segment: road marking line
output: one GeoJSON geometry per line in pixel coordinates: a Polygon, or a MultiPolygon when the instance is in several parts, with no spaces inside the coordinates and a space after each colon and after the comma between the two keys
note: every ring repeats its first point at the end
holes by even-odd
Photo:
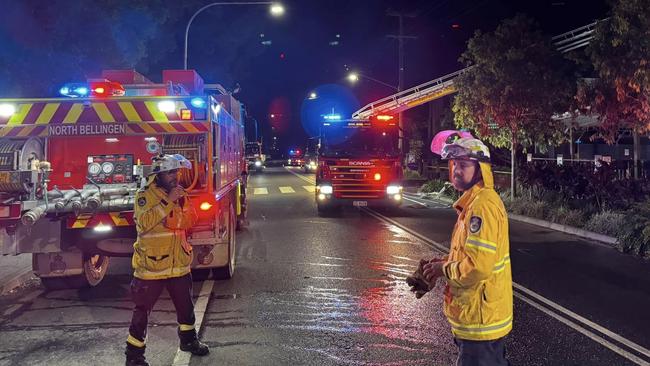
{"type": "Polygon", "coordinates": [[[291,170],[285,167],[286,170],[290,173],[307,182],[308,183],[316,185],[315,179],[313,179],[306,177],[291,170]]]}
{"type": "MultiPolygon", "coordinates": [[[[542,302],[557,311],[582,323],[603,334],[608,336],[635,351],[650,357],[650,350],[643,347],[577,314],[517,283],[513,281],[513,287],[518,290],[542,302]]],[[[645,361],[631,353],[613,344],[607,340],[576,323],[557,314],[553,317],[564,323],[571,323],[570,327],[576,330],[598,343],[606,347],[631,361],[641,365],[650,365],[647,361],[645,361]]],[[[405,232],[420,240],[424,243],[438,250],[443,254],[448,254],[448,249],[441,244],[430,239],[414,230],[407,227],[371,209],[363,208],[367,213],[381,221],[388,223],[401,229],[405,232]]],[[[520,293],[514,290],[514,296],[530,304],[531,300],[526,298],[520,293]]],[[[551,311],[546,309],[545,313],[550,313],[551,311]]],[[[536,308],[542,306],[537,304],[536,308]]]]}
{"type": "Polygon", "coordinates": [[[513,287],[554,309],[577,320],[599,332],[631,348],[648,357],[650,357],[650,350],[647,349],[599,325],[560,305],[555,303],[532,291],[518,284],[513,282],[513,287]]]}
{"type": "Polygon", "coordinates": [[[268,194],[268,189],[266,188],[254,188],[254,195],[264,195],[268,194]]]}
{"type": "Polygon", "coordinates": [[[279,189],[283,194],[290,193],[295,193],[295,190],[291,187],[279,187],[279,189]]]}
{"type": "MultiPolygon", "coordinates": [[[[199,296],[194,308],[196,320],[195,321],[195,327],[198,335],[200,334],[201,328],[211,294],[214,284],[214,280],[206,280],[202,285],[199,296]]],[[[189,366],[192,353],[182,351],[178,348],[175,355],[172,366],[189,366]]]]}
{"type": "Polygon", "coordinates": [[[427,204],[414,200],[405,196],[403,196],[404,201],[405,200],[410,201],[423,206],[426,207],[430,207],[427,204]]]}
{"type": "MultiPolygon", "coordinates": [[[[569,327],[586,336],[594,341],[639,365],[649,365],[649,363],[629,352],[608,341],[584,328],[568,319],[565,318],[524,297],[520,295],[516,297],[523,301],[549,316],[559,321],[569,327]]],[[[516,292],[515,295],[519,295],[516,292]]]]}
{"type": "Polygon", "coordinates": [[[315,191],[315,186],[313,185],[309,185],[311,186],[303,186],[303,188],[307,191],[311,193],[314,193],[315,191]]]}

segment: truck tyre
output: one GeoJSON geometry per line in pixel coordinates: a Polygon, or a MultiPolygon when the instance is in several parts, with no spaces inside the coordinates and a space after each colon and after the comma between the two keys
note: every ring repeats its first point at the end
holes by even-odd
{"type": "Polygon", "coordinates": [[[220,280],[224,280],[232,278],[235,268],[236,239],[236,217],[234,208],[231,202],[229,206],[228,229],[228,237],[229,235],[228,244],[228,262],[226,266],[221,267],[213,269],[214,278],[220,280]]]}
{"type": "Polygon", "coordinates": [[[211,273],[211,269],[207,268],[201,268],[199,269],[193,269],[192,272],[192,277],[193,281],[204,281],[208,279],[209,279],[211,273]]]}
{"type": "Polygon", "coordinates": [[[84,256],[84,260],[82,265],[83,273],[78,275],[59,277],[45,277],[41,278],[41,282],[46,289],[50,290],[73,289],[92,287],[97,286],[103,279],[107,272],[109,264],[109,257],[107,256],[96,254],[98,255],[84,256]]]}

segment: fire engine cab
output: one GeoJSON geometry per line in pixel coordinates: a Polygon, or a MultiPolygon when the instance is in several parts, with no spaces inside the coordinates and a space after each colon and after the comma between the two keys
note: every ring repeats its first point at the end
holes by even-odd
{"type": "Polygon", "coordinates": [[[375,206],[398,207],[402,202],[402,179],[403,173],[400,154],[398,150],[398,127],[392,116],[379,115],[368,120],[328,120],[322,124],[321,138],[316,176],[316,201],[319,212],[327,211],[345,205],[360,207],[375,206]]]}
{"type": "Polygon", "coordinates": [[[192,164],[191,171],[180,171],[179,181],[188,193],[199,216],[199,222],[188,234],[188,240],[194,246],[192,268],[196,277],[231,278],[235,267],[236,229],[246,221],[246,164],[244,158],[244,138],[241,104],[218,85],[208,86],[194,70],[163,70],[163,83],[155,84],[134,70],[105,70],[99,79],[65,85],[60,90],[61,98],[31,99],[0,99],[0,251],[4,254],[32,253],[34,272],[47,288],[94,286],[102,280],[107,270],[110,257],[131,256],[136,235],[133,216],[135,192],[142,187],[151,168],[152,158],[160,154],[183,154],[192,164]]]}

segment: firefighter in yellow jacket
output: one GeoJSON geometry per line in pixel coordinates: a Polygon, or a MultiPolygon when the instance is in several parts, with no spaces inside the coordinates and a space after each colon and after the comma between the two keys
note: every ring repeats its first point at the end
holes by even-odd
{"type": "Polygon", "coordinates": [[[192,300],[192,279],[190,269],[192,258],[192,248],[186,237],[186,230],[194,226],[197,216],[186,193],[178,183],[177,172],[181,169],[189,169],[192,165],[181,155],[161,155],[153,159],[152,174],[148,177],[146,186],[137,192],[134,207],[137,235],[132,262],[134,277],[131,284],[131,292],[135,306],[127,340],[126,366],[148,366],[144,355],[148,318],[163,289],[166,288],[176,309],[181,350],[202,356],[209,353],[209,348],[198,340],[195,325],[194,306],[192,300]]]}
{"type": "Polygon", "coordinates": [[[444,258],[433,259],[423,266],[423,276],[429,285],[429,289],[434,288],[437,277],[446,280],[444,311],[459,349],[458,365],[506,365],[504,337],[511,331],[513,322],[513,298],[509,248],[509,233],[507,213],[500,197],[494,188],[489,149],[479,140],[464,132],[443,131],[432,142],[432,151],[441,155],[442,159],[450,161],[450,178],[454,188],[464,193],[454,205],[458,216],[452,235],[449,255],[444,258]]]}

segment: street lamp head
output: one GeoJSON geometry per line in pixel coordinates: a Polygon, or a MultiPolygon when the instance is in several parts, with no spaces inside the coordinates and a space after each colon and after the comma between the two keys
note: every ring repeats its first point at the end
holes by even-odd
{"type": "Polygon", "coordinates": [[[359,75],[357,73],[351,72],[353,73],[348,74],[348,80],[353,83],[357,82],[359,79],[359,75]]]}
{"type": "Polygon", "coordinates": [[[309,96],[309,98],[310,100],[317,99],[318,96],[316,92],[311,92],[309,96]]]}
{"type": "Polygon", "coordinates": [[[281,16],[284,14],[285,10],[284,6],[282,4],[278,3],[272,3],[270,7],[270,11],[271,15],[276,16],[281,16]]]}

